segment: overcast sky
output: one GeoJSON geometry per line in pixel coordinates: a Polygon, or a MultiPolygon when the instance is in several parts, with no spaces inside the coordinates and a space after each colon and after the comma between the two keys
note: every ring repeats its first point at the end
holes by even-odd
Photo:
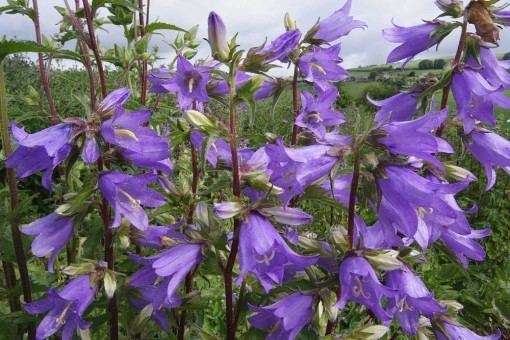
{"type": "MultiPolygon", "coordinates": [[[[192,0],[151,0],[150,21],[157,20],[175,24],[187,29],[196,24],[200,25],[199,37],[206,37],[208,12],[215,10],[225,21],[229,35],[239,32],[238,42],[244,48],[260,45],[266,37],[271,40],[284,32],[283,21],[284,13],[289,12],[296,20],[300,29],[305,32],[314,24],[319,17],[324,18],[343,5],[344,0],[192,0]]],[[[368,24],[368,28],[364,30],[358,29],[342,39],[342,50],[341,55],[344,59],[344,66],[349,68],[364,65],[384,63],[389,51],[396,46],[387,42],[382,38],[381,29],[391,26],[391,20],[398,24],[406,26],[419,24],[422,19],[434,19],[439,13],[432,0],[353,0],[352,15],[368,24]]],[[[29,20],[18,15],[0,15],[0,35],[18,39],[33,39],[33,29],[29,20]]],[[[50,35],[58,31],[59,14],[55,11],[54,6],[64,6],[62,0],[40,0],[39,4],[43,34],[50,35]]],[[[437,53],[434,48],[419,56],[423,57],[450,56],[455,53],[457,38],[455,34],[442,43],[437,53]]],[[[99,32],[102,47],[109,47],[116,43],[123,44],[123,35],[111,25],[107,27],[108,32],[99,32]]],[[[165,37],[154,37],[152,43],[160,46],[160,51],[165,58],[172,58],[170,49],[163,41],[173,41],[175,33],[165,30],[165,37]]],[[[502,34],[498,52],[510,52],[510,29],[506,29],[502,34]]],[[[204,40],[199,54],[204,57],[210,52],[204,40]]],[[[7,0],[0,0],[0,5],[5,5],[7,0]]]]}

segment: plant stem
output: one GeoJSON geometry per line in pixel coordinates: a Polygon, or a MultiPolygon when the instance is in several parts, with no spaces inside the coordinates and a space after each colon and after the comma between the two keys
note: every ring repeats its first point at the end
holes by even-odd
{"type": "Polygon", "coordinates": [[[294,66],[294,71],[292,83],[292,100],[293,122],[291,141],[291,145],[295,145],[297,141],[297,135],[299,128],[295,123],[297,116],[298,116],[299,106],[298,99],[299,101],[298,92],[298,81],[299,71],[297,65],[294,66]]]}
{"type": "MultiPolygon", "coordinates": [[[[141,85],[141,90],[140,103],[143,105],[147,104],[146,103],[147,87],[147,61],[143,60],[142,62],[141,85]]],[[[140,30],[140,34],[141,38],[143,38],[145,34],[144,20],[143,7],[143,0],[138,0],[139,20],[140,30]]]]}
{"type": "MultiPolygon", "coordinates": [[[[240,197],[241,192],[240,187],[240,178],[237,148],[237,103],[235,98],[236,94],[236,82],[237,66],[234,62],[230,69],[229,80],[230,93],[229,118],[229,140],[231,152],[232,164],[232,171],[233,181],[232,183],[233,193],[236,197],[240,197]]],[[[235,217],[233,223],[233,238],[230,252],[225,269],[224,275],[225,287],[226,309],[226,318],[227,340],[235,340],[236,328],[234,323],[233,306],[232,274],[238,250],[239,242],[240,222],[239,218],[235,217]]]]}
{"type": "MultiPolygon", "coordinates": [[[[10,199],[10,206],[11,210],[15,215],[10,222],[12,236],[16,259],[17,262],[24,299],[26,303],[32,302],[30,282],[25,254],[23,247],[22,239],[19,227],[20,223],[18,210],[19,206],[19,199],[18,195],[15,169],[6,168],[10,199]]],[[[5,80],[3,68],[3,61],[0,59],[0,131],[3,148],[5,156],[9,156],[12,152],[12,148],[9,135],[8,124],[7,102],[5,80]]],[[[30,323],[28,330],[30,339],[34,338],[34,325],[30,323]]]]}
{"type": "MultiPolygon", "coordinates": [[[[38,57],[39,71],[41,80],[43,87],[48,103],[50,111],[50,120],[52,124],[56,124],[58,121],[58,116],[54,100],[53,99],[51,89],[49,83],[49,75],[46,69],[44,61],[44,57],[42,53],[38,53],[38,57]]],[[[42,37],[40,27],[38,4],[37,0],[33,0],[33,9],[35,13],[33,21],[35,29],[36,41],[38,44],[42,44],[42,37]]]]}
{"type": "MultiPolygon", "coordinates": [[[[455,56],[452,65],[455,68],[459,64],[465,47],[467,34],[467,27],[468,23],[467,18],[465,15],[460,38],[455,56]]],[[[448,103],[449,94],[451,89],[451,80],[443,89],[440,107],[441,110],[447,107],[448,103]]],[[[436,137],[441,137],[444,130],[446,126],[446,122],[443,122],[436,132],[436,137]]]]}
{"type": "MultiPolygon", "coordinates": [[[[12,290],[16,285],[16,275],[14,269],[14,267],[11,262],[3,261],[2,262],[2,268],[4,273],[5,279],[6,287],[8,290],[12,290]]],[[[11,312],[17,311],[21,310],[21,306],[19,300],[16,296],[11,296],[9,299],[9,304],[11,312]]]]}
{"type": "Polygon", "coordinates": [[[92,50],[95,58],[96,64],[98,70],[101,87],[102,98],[105,98],[107,94],[106,80],[103,66],[95,34],[95,30],[93,20],[93,16],[88,0],[82,0],[84,10],[89,34],[90,38],[90,47],[92,50]]]}
{"type": "Polygon", "coordinates": [[[356,202],[356,195],[359,181],[360,171],[360,149],[359,140],[355,140],[353,149],[354,155],[354,166],[349,196],[348,217],[348,233],[349,245],[350,249],[353,249],[354,229],[355,214],[356,202]]]}

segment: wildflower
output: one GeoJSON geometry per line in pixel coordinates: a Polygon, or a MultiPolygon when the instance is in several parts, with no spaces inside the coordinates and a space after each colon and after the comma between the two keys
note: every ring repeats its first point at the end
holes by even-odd
{"type": "Polygon", "coordinates": [[[224,62],[228,60],[230,52],[230,49],[228,45],[226,34],[226,29],[224,24],[220,16],[214,12],[210,12],[208,19],[208,41],[210,45],[212,53],[213,58],[220,61],[224,62]]]}
{"type": "Polygon", "coordinates": [[[354,28],[363,28],[367,27],[365,22],[358,20],[354,20],[352,16],[348,15],[351,9],[352,0],[347,0],[341,9],[337,10],[331,15],[323,20],[319,21],[317,31],[313,35],[313,39],[323,42],[330,43],[338,39],[343,36],[348,35],[354,28]]]}
{"type": "Polygon", "coordinates": [[[301,56],[298,61],[298,66],[305,80],[313,83],[323,91],[327,90],[331,86],[328,82],[337,82],[346,79],[348,75],[346,70],[337,64],[343,61],[339,56],[340,50],[340,45],[338,44],[327,48],[321,48],[317,46],[313,46],[311,51],[301,56]]]}

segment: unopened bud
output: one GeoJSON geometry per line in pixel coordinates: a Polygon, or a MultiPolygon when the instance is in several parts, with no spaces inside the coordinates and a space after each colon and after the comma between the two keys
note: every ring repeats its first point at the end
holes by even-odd
{"type": "Polygon", "coordinates": [[[204,114],[198,111],[194,110],[188,110],[184,115],[185,119],[193,126],[197,128],[205,130],[214,128],[214,125],[212,121],[204,114]]]}
{"type": "Polygon", "coordinates": [[[445,14],[450,16],[454,18],[458,18],[462,16],[463,15],[464,5],[462,0],[436,0],[436,4],[444,13],[445,14]]]}
{"type": "Polygon", "coordinates": [[[379,250],[371,250],[364,253],[365,258],[375,267],[380,270],[385,271],[389,271],[402,268],[403,264],[398,258],[399,253],[395,250],[391,249],[383,249],[379,250]]]}
{"type": "Polygon", "coordinates": [[[214,206],[214,213],[221,219],[228,219],[233,217],[237,215],[241,212],[243,211],[243,205],[239,202],[224,202],[220,203],[215,203],[214,206]]]}
{"type": "Polygon", "coordinates": [[[105,291],[108,298],[110,299],[114,296],[116,289],[116,280],[114,272],[110,270],[106,270],[108,271],[105,271],[103,282],[105,291]]]}
{"type": "Polygon", "coordinates": [[[213,58],[219,61],[225,62],[229,60],[230,50],[227,40],[226,33],[226,29],[224,24],[220,16],[214,12],[210,12],[208,19],[208,40],[210,45],[213,58]]]}
{"type": "Polygon", "coordinates": [[[470,181],[474,181],[478,178],[468,170],[458,166],[449,163],[445,163],[444,166],[446,170],[446,175],[458,181],[462,181],[466,180],[470,181]]]}
{"type": "Polygon", "coordinates": [[[476,29],[476,34],[484,41],[490,43],[497,44],[499,37],[499,30],[498,26],[494,22],[492,16],[489,9],[485,3],[478,1],[472,1],[468,7],[468,22],[474,25],[476,29]]]}
{"type": "Polygon", "coordinates": [[[284,25],[287,31],[293,30],[297,28],[297,24],[295,20],[291,17],[289,13],[288,12],[285,14],[284,21],[284,25]]]}

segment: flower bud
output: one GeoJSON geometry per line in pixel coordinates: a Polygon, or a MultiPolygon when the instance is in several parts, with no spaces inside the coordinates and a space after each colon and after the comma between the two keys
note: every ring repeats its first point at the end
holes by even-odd
{"type": "Polygon", "coordinates": [[[297,26],[296,21],[292,18],[288,12],[285,15],[284,20],[284,24],[287,31],[294,30],[298,27],[297,26]]]}
{"type": "Polygon", "coordinates": [[[73,266],[69,266],[65,267],[62,271],[63,274],[71,276],[76,276],[95,272],[96,270],[96,266],[92,263],[91,263],[85,262],[87,263],[83,263],[73,266]]]}
{"type": "Polygon", "coordinates": [[[258,211],[265,216],[270,216],[274,218],[278,223],[294,226],[299,226],[311,222],[312,216],[306,213],[300,209],[288,207],[274,206],[276,207],[263,208],[258,211]]]}
{"type": "Polygon", "coordinates": [[[454,18],[458,18],[462,16],[463,14],[464,7],[463,2],[462,0],[436,0],[436,5],[443,11],[445,15],[448,15],[454,18]]]}
{"type": "Polygon", "coordinates": [[[402,268],[403,264],[398,258],[399,253],[395,250],[391,249],[383,249],[379,250],[373,250],[364,252],[364,257],[375,267],[380,270],[385,271],[389,271],[402,268]]]}
{"type": "Polygon", "coordinates": [[[207,116],[200,112],[195,110],[189,110],[184,114],[184,118],[192,125],[197,128],[204,130],[211,129],[215,127],[213,123],[207,116]]]}
{"type": "Polygon", "coordinates": [[[105,271],[103,282],[105,291],[108,298],[110,299],[114,296],[116,289],[116,280],[114,272],[110,270],[106,270],[108,271],[105,271]]]}
{"type": "Polygon", "coordinates": [[[228,219],[233,217],[237,215],[243,211],[243,207],[241,203],[239,202],[224,202],[220,203],[215,203],[214,206],[214,213],[221,219],[228,219]]]}
{"type": "Polygon", "coordinates": [[[230,53],[230,49],[227,42],[226,33],[226,29],[224,24],[220,16],[214,12],[210,12],[208,19],[208,39],[211,49],[213,58],[219,61],[223,62],[228,61],[230,53]]]}
{"type": "Polygon", "coordinates": [[[444,166],[446,170],[446,175],[449,177],[458,181],[462,181],[466,180],[470,181],[474,181],[478,178],[468,170],[458,166],[454,165],[455,164],[444,163],[444,166]]]}

